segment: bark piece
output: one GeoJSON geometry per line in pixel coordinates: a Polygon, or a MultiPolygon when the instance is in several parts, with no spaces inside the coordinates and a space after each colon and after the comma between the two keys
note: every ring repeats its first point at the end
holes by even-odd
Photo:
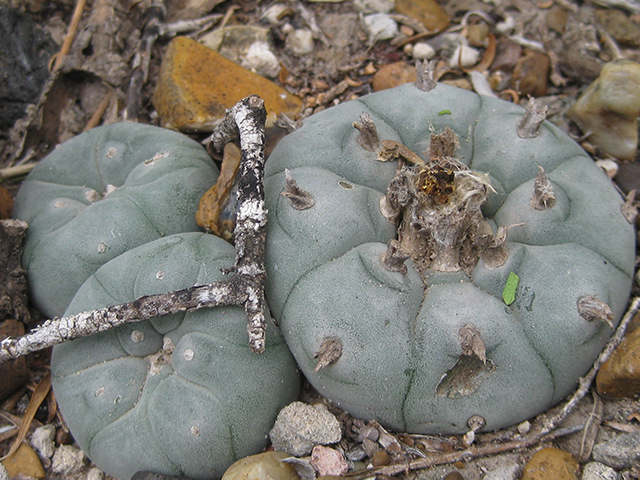
{"type": "Polygon", "coordinates": [[[578,311],[583,318],[588,321],[598,320],[603,322],[610,326],[614,331],[615,329],[613,323],[614,315],[609,305],[602,301],[592,296],[583,296],[578,301],[578,311]]]}
{"type": "Polygon", "coordinates": [[[0,321],[7,319],[14,319],[26,324],[30,322],[30,314],[28,308],[28,297],[27,274],[21,264],[24,240],[28,226],[24,221],[8,219],[9,220],[0,220],[0,321]]]}

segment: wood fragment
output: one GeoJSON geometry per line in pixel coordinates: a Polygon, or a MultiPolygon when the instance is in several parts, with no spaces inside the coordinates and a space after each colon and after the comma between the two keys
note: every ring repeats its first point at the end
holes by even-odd
{"type": "Polygon", "coordinates": [[[264,256],[266,233],[266,209],[264,205],[264,153],[266,113],[263,100],[252,94],[228,110],[221,127],[224,131],[219,134],[214,133],[216,138],[240,137],[242,155],[238,191],[238,203],[235,233],[236,256],[234,266],[228,270],[235,274],[227,280],[157,295],[148,295],[129,303],[107,307],[67,317],[49,320],[36,329],[17,339],[7,338],[0,342],[0,363],[77,338],[90,335],[126,324],[182,312],[223,305],[236,305],[243,306],[248,317],[247,330],[251,349],[258,354],[264,351],[266,322],[265,318],[266,304],[264,296],[264,285],[265,275],[264,256]]]}
{"type": "Polygon", "coordinates": [[[585,463],[591,456],[592,451],[600,425],[602,421],[603,411],[603,403],[598,394],[594,390],[592,394],[594,401],[593,407],[583,431],[578,458],[578,463],[585,463]]]}
{"type": "Polygon", "coordinates": [[[315,201],[309,192],[300,188],[288,169],[285,169],[285,185],[283,190],[280,195],[290,200],[293,208],[297,210],[305,210],[311,208],[315,203],[315,201]]]}
{"type": "Polygon", "coordinates": [[[545,210],[553,207],[556,199],[551,183],[542,167],[538,165],[538,173],[535,178],[534,183],[534,191],[530,204],[537,210],[545,210]]]}
{"type": "Polygon", "coordinates": [[[321,345],[318,350],[314,355],[313,358],[319,360],[314,370],[316,373],[329,365],[338,361],[342,354],[342,342],[339,337],[331,336],[333,337],[328,337],[323,340],[321,345]]]}
{"type": "Polygon", "coordinates": [[[426,162],[406,146],[394,140],[381,140],[377,160],[382,162],[391,161],[397,161],[405,163],[410,163],[415,165],[426,166],[426,162]]]}

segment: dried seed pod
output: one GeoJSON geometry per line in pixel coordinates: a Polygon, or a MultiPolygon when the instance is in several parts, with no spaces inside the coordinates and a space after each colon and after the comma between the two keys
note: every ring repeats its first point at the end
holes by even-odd
{"type": "Polygon", "coordinates": [[[360,115],[360,122],[353,122],[353,126],[360,132],[358,139],[359,143],[365,150],[372,151],[378,150],[379,146],[379,139],[376,126],[368,113],[364,113],[360,115]]]}
{"type": "Polygon", "coordinates": [[[326,337],[323,341],[320,347],[313,357],[318,360],[318,362],[313,372],[317,372],[332,363],[335,363],[342,356],[342,341],[337,337],[326,337]]]}
{"type": "Polygon", "coordinates": [[[468,324],[459,329],[459,337],[463,355],[471,356],[475,355],[479,359],[485,364],[487,363],[486,354],[486,349],[479,330],[472,324],[468,324]]]}
{"type": "Polygon", "coordinates": [[[583,318],[588,321],[598,320],[605,323],[611,327],[611,329],[615,329],[613,322],[614,316],[610,306],[604,302],[592,296],[583,296],[578,301],[578,311],[583,318]]]}

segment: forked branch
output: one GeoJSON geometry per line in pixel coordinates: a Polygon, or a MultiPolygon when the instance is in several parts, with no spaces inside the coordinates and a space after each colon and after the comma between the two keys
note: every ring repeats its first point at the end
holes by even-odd
{"type": "Polygon", "coordinates": [[[182,312],[224,305],[236,305],[243,306],[248,316],[248,329],[250,346],[255,353],[262,353],[265,348],[265,312],[264,281],[265,277],[264,254],[266,235],[266,210],[264,204],[264,138],[266,114],[263,99],[253,95],[246,98],[227,111],[225,120],[214,134],[217,139],[239,137],[242,156],[239,181],[236,226],[234,232],[236,251],[235,264],[228,271],[235,273],[228,280],[163,294],[144,296],[132,302],[46,321],[43,325],[19,338],[8,338],[0,342],[0,364],[23,355],[59,344],[72,339],[90,335],[126,324],[182,312]]]}

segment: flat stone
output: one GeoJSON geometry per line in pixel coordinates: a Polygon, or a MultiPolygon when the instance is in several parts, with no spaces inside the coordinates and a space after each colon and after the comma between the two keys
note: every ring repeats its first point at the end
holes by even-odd
{"type": "Polygon", "coordinates": [[[635,432],[621,435],[605,443],[601,443],[594,446],[592,455],[594,460],[604,464],[615,469],[625,469],[640,463],[640,432],[635,432]]]}
{"type": "Polygon", "coordinates": [[[32,435],[30,442],[33,448],[37,450],[42,457],[51,458],[55,452],[55,443],[54,441],[56,433],[55,425],[49,424],[36,428],[32,435]]]}
{"type": "MultiPolygon", "coordinates": [[[[25,357],[21,357],[0,365],[0,377],[3,381],[0,381],[0,401],[5,399],[23,385],[27,380],[29,375],[25,357]]],[[[0,340],[9,337],[15,338],[25,334],[24,324],[13,319],[9,319],[4,321],[0,322],[0,340]]]]}
{"type": "Polygon", "coordinates": [[[578,462],[571,454],[560,449],[552,447],[547,447],[536,452],[526,465],[523,470],[522,480],[578,480],[578,462]]]}
{"type": "Polygon", "coordinates": [[[320,476],[327,475],[339,476],[345,474],[349,468],[347,463],[343,455],[335,449],[319,445],[318,445],[313,448],[311,455],[310,464],[320,476]]]}
{"type": "Polygon", "coordinates": [[[286,452],[293,456],[301,457],[309,454],[315,445],[326,445],[337,443],[342,437],[340,424],[334,415],[330,413],[323,404],[309,405],[298,401],[290,404],[281,410],[277,417],[274,427],[270,432],[271,441],[275,450],[286,452]]]}
{"type": "Polygon", "coordinates": [[[384,13],[376,13],[374,14],[366,15],[364,18],[364,24],[370,38],[376,41],[381,40],[386,40],[394,38],[399,34],[398,25],[390,16],[384,13]]]}
{"type": "Polygon", "coordinates": [[[402,14],[419,21],[426,27],[429,32],[434,33],[438,33],[444,31],[449,25],[449,19],[447,14],[443,8],[434,0],[395,0],[395,8],[396,12],[402,14]]]}
{"type": "Polygon", "coordinates": [[[84,453],[78,448],[68,445],[61,445],[54,454],[52,460],[52,467],[51,465],[52,472],[64,475],[71,475],[80,471],[84,466],[84,453]]]}
{"type": "Polygon", "coordinates": [[[183,131],[209,131],[223,119],[227,108],[233,107],[237,102],[250,95],[258,92],[264,101],[268,113],[267,126],[271,126],[280,112],[294,118],[299,112],[303,103],[300,99],[274,83],[265,78],[239,66],[213,50],[185,37],[176,37],[169,45],[165,53],[158,82],[153,100],[163,126],[183,131]]]}
{"type": "Polygon", "coordinates": [[[604,65],[598,77],[587,89],[574,105],[567,111],[567,115],[580,127],[583,132],[589,132],[588,141],[599,148],[604,152],[620,160],[632,160],[637,153],[638,139],[638,131],[637,119],[640,114],[640,64],[629,60],[615,60],[604,65]]]}
{"type": "Polygon", "coordinates": [[[625,13],[617,9],[598,9],[595,13],[595,17],[597,21],[620,45],[628,47],[636,47],[640,46],[640,26],[629,18],[625,13]]]}
{"type": "Polygon", "coordinates": [[[39,479],[44,479],[46,475],[44,469],[36,452],[26,443],[22,443],[13,454],[2,462],[10,478],[17,477],[21,474],[27,477],[33,477],[39,479]]]}
{"type": "Polygon", "coordinates": [[[609,359],[603,364],[596,377],[596,383],[598,392],[604,396],[622,398],[632,398],[640,396],[640,328],[628,333],[627,333],[620,345],[616,348],[609,359]]]}
{"type": "Polygon", "coordinates": [[[293,466],[281,461],[289,456],[284,452],[269,451],[259,454],[250,456],[239,460],[230,466],[224,474],[221,480],[299,480],[299,476],[293,466]]]}
{"type": "Polygon", "coordinates": [[[613,469],[601,463],[595,462],[590,462],[584,466],[582,475],[581,480],[619,480],[620,478],[619,474],[613,469]]]}
{"type": "Polygon", "coordinates": [[[315,48],[315,44],[311,30],[307,29],[296,29],[288,34],[285,40],[285,45],[290,51],[296,55],[301,56],[307,55],[313,52],[315,48]]]}
{"type": "Polygon", "coordinates": [[[377,92],[378,91],[393,88],[403,84],[416,81],[417,77],[415,67],[410,65],[402,61],[383,66],[374,74],[372,82],[373,90],[377,92]]]}

